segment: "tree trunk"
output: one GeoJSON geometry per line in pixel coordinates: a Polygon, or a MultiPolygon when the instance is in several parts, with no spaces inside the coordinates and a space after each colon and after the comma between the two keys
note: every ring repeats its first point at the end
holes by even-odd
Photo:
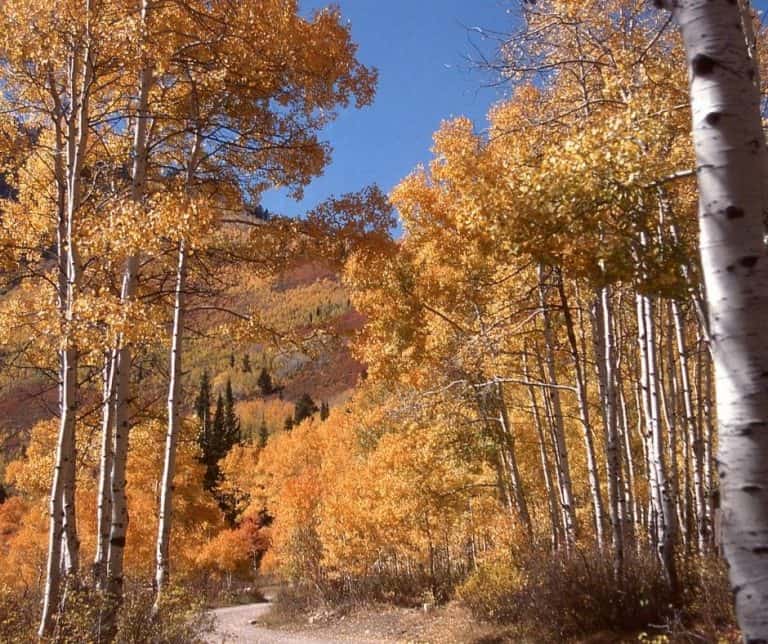
{"type": "MultiPolygon", "coordinates": [[[[540,460],[548,507],[550,517],[552,550],[557,550],[562,540],[562,533],[560,517],[557,508],[557,502],[550,472],[550,466],[542,420],[535,388],[531,383],[528,388],[537,436],[540,460]]],[[[524,376],[527,381],[532,381],[528,365],[528,353],[526,349],[523,355],[524,376]]]]}
{"type": "Polygon", "coordinates": [[[685,326],[678,302],[672,301],[672,313],[674,321],[680,373],[687,439],[693,458],[692,469],[692,480],[697,551],[701,555],[705,550],[708,531],[707,522],[706,496],[704,486],[703,446],[700,434],[697,427],[689,377],[690,371],[685,338],[685,326]]]}
{"type": "Polygon", "coordinates": [[[494,386],[499,410],[499,415],[498,419],[503,441],[503,448],[506,452],[517,513],[529,539],[533,540],[533,529],[517,460],[515,440],[506,405],[502,384],[497,381],[494,386]]]}
{"type": "Polygon", "coordinates": [[[614,571],[617,577],[622,574],[624,565],[623,505],[625,501],[622,489],[621,476],[620,441],[619,441],[614,350],[613,319],[610,297],[610,287],[603,286],[598,293],[596,324],[596,352],[599,368],[604,415],[605,431],[606,472],[609,500],[609,511],[612,533],[612,543],[614,551],[614,571]]]}
{"type": "Polygon", "coordinates": [[[545,390],[545,394],[548,398],[551,404],[553,420],[553,435],[563,522],[567,545],[569,549],[575,544],[577,525],[565,433],[562,409],[555,362],[555,344],[546,289],[543,266],[539,266],[538,270],[540,303],[543,321],[546,358],[543,364],[540,360],[542,372],[546,365],[546,378],[553,387],[545,390]]]}
{"type": "Polygon", "coordinates": [[[75,235],[75,223],[81,200],[81,173],[88,139],[90,86],[92,81],[92,69],[87,36],[85,42],[73,47],[68,68],[69,118],[65,118],[61,97],[55,97],[54,101],[61,120],[56,122],[57,156],[66,155],[66,169],[59,160],[53,161],[60,197],[65,195],[66,210],[62,211],[60,200],[58,229],[59,241],[59,306],[62,322],[63,348],[60,354],[60,424],[49,507],[50,519],[48,555],[42,613],[38,633],[41,638],[49,636],[53,629],[55,615],[60,603],[61,579],[62,540],[65,540],[66,555],[64,559],[65,575],[75,584],[79,569],[79,543],[76,526],[76,421],[78,390],[77,373],[78,351],[74,340],[75,306],[80,280],[80,268],[75,235]],[[66,120],[66,134],[61,128],[66,120]]]}
{"type": "Polygon", "coordinates": [[[746,642],[768,642],[768,448],[768,338],[764,332],[768,317],[768,262],[765,257],[765,216],[768,206],[764,179],[768,162],[760,108],[760,93],[754,82],[755,72],[747,47],[739,5],[731,0],[666,0],[660,4],[670,7],[681,29],[690,73],[690,93],[700,201],[700,244],[707,299],[716,380],[721,502],[723,513],[723,546],[736,599],[737,616],[746,642]]]}
{"type": "Polygon", "coordinates": [[[653,526],[660,559],[670,584],[675,590],[678,584],[674,550],[676,538],[676,513],[665,462],[664,445],[660,420],[659,405],[658,373],[656,363],[656,335],[652,301],[645,295],[637,294],[638,331],[640,352],[642,396],[646,421],[646,438],[649,466],[649,484],[651,491],[651,505],[653,509],[653,526]]]}
{"type": "Polygon", "coordinates": [[[178,261],[170,363],[168,401],[168,421],[164,459],[164,464],[161,484],[157,542],[156,547],[156,569],[155,574],[156,598],[153,610],[157,613],[169,576],[169,556],[173,495],[173,481],[175,469],[175,455],[180,423],[183,325],[184,321],[184,300],[187,254],[184,239],[179,242],[178,261]]]}
{"type": "Polygon", "coordinates": [[[589,413],[586,378],[581,359],[572,316],[562,278],[558,273],[556,277],[557,288],[560,296],[566,331],[572,356],[576,382],[576,390],[582,428],[590,491],[592,499],[595,531],[595,537],[598,548],[602,548],[604,544],[603,526],[604,522],[604,509],[600,484],[600,479],[594,445],[594,435],[589,413]]]}
{"type": "MultiPolygon", "coordinates": [[[[116,608],[122,599],[123,585],[123,559],[129,518],[125,490],[129,435],[132,422],[130,379],[133,359],[131,343],[122,337],[118,344],[115,363],[116,375],[115,382],[114,441],[111,479],[112,509],[107,570],[107,591],[111,601],[104,618],[105,628],[108,636],[113,632],[116,608]]],[[[142,202],[146,192],[147,138],[149,115],[148,110],[149,94],[153,79],[153,71],[148,62],[142,66],[139,78],[136,122],[132,149],[133,157],[131,192],[132,199],[137,205],[142,202]]],[[[134,255],[128,257],[126,261],[121,293],[121,303],[126,311],[131,302],[134,298],[138,279],[139,259],[134,255]]],[[[141,19],[142,29],[146,29],[151,4],[149,0],[141,0],[141,19]]]]}
{"type": "Polygon", "coordinates": [[[97,542],[93,565],[93,573],[95,585],[98,590],[106,590],[106,577],[109,548],[109,539],[112,508],[111,501],[111,475],[113,460],[113,415],[116,365],[116,351],[108,351],[106,355],[103,374],[102,427],[97,516],[97,542]]]}

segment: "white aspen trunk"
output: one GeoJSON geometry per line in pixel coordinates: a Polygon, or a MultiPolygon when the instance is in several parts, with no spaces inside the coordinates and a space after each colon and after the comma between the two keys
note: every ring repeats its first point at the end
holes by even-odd
{"type": "Polygon", "coordinates": [[[184,321],[184,301],[187,255],[185,242],[182,238],[179,244],[178,261],[171,349],[168,400],[168,419],[163,472],[161,481],[160,502],[156,551],[156,569],[155,573],[156,595],[154,611],[157,612],[170,575],[170,560],[169,555],[172,518],[173,488],[173,479],[175,471],[175,456],[180,424],[183,325],[184,321]]]}
{"type": "Polygon", "coordinates": [[[711,350],[700,348],[698,356],[698,370],[699,374],[698,393],[700,432],[702,439],[703,464],[704,466],[703,473],[706,501],[708,534],[710,546],[714,545],[715,501],[715,486],[713,473],[715,466],[713,459],[713,439],[714,433],[711,401],[714,394],[712,383],[712,366],[710,362],[711,350]]]}
{"type": "Polygon", "coordinates": [[[674,321],[680,373],[687,441],[693,456],[692,471],[692,488],[694,503],[693,514],[695,519],[697,551],[700,555],[705,551],[708,531],[706,501],[704,485],[703,446],[700,434],[697,427],[689,374],[690,370],[686,345],[684,322],[678,302],[672,301],[672,313],[674,321]]]}
{"type": "MultiPolygon", "coordinates": [[[[71,431],[70,414],[69,410],[73,394],[71,387],[73,379],[66,377],[67,371],[71,368],[66,351],[59,350],[59,379],[58,388],[60,423],[52,486],[49,502],[49,544],[45,586],[43,598],[43,608],[39,635],[43,635],[52,632],[54,618],[60,596],[62,543],[64,534],[63,519],[63,490],[66,474],[63,469],[63,464],[66,458],[72,458],[68,451],[72,441],[67,434],[71,431]]],[[[58,305],[61,321],[66,319],[68,286],[67,235],[67,189],[66,172],[64,164],[65,150],[63,128],[63,115],[53,81],[51,81],[51,90],[56,108],[55,128],[56,152],[54,156],[54,169],[57,186],[57,211],[58,305]]]]}
{"type": "MultiPolygon", "coordinates": [[[[111,519],[107,568],[107,591],[112,600],[105,616],[105,627],[108,634],[113,631],[116,607],[122,599],[123,585],[123,560],[129,519],[126,498],[126,471],[129,437],[132,420],[130,381],[133,360],[132,347],[124,338],[118,344],[116,361],[113,462],[111,476],[112,514],[111,519]]],[[[148,111],[149,95],[153,80],[153,71],[149,63],[144,63],[139,76],[136,122],[134,134],[131,196],[136,205],[142,202],[146,193],[146,178],[148,146],[147,139],[149,115],[148,111]]],[[[126,309],[134,298],[138,280],[139,258],[134,255],[127,258],[124,272],[121,295],[121,302],[126,309]]],[[[149,0],[141,0],[141,28],[146,29],[151,4],[149,0]]]]}
{"type": "MultiPolygon", "coordinates": [[[[68,71],[69,79],[70,112],[65,135],[60,128],[61,121],[57,121],[57,153],[66,153],[66,169],[58,161],[54,163],[60,196],[62,180],[65,185],[66,212],[59,215],[59,263],[65,267],[66,280],[59,276],[59,307],[62,314],[63,331],[60,373],[60,424],[49,507],[50,519],[48,555],[42,613],[38,633],[41,638],[49,636],[53,631],[55,617],[61,598],[61,562],[64,553],[64,571],[69,583],[76,584],[79,570],[79,543],[76,524],[76,418],[78,400],[77,364],[78,351],[74,341],[75,307],[80,277],[80,269],[75,236],[75,221],[81,198],[81,173],[88,140],[89,93],[93,75],[88,44],[74,47],[70,58],[68,71]]],[[[58,97],[55,102],[57,111],[62,107],[58,97]]]]}
{"type": "MultiPolygon", "coordinates": [[[[622,387],[621,379],[617,377],[617,384],[618,400],[621,412],[621,436],[624,455],[622,461],[627,475],[621,478],[624,482],[627,512],[626,517],[626,536],[629,541],[635,541],[635,526],[639,524],[639,514],[637,506],[636,483],[634,467],[634,461],[628,412],[625,396],[622,387]]],[[[620,371],[617,367],[617,376],[620,371]]]]}
{"type": "Polygon", "coordinates": [[[754,64],[749,55],[739,5],[732,0],[679,0],[660,3],[670,8],[681,30],[690,72],[690,93],[700,201],[699,217],[702,266],[705,280],[716,384],[719,433],[718,461],[722,510],[723,546],[735,595],[738,620],[746,643],[768,642],[768,376],[768,337],[764,331],[768,320],[768,263],[765,257],[765,214],[768,209],[765,181],[768,159],[760,111],[760,93],[756,86],[754,64]]]}
{"type": "Polygon", "coordinates": [[[533,528],[525,495],[524,488],[517,461],[515,440],[506,405],[502,384],[497,381],[494,386],[499,408],[499,415],[498,420],[501,430],[504,445],[503,448],[506,453],[509,467],[509,474],[515,500],[515,504],[519,518],[529,538],[533,539],[533,528]]]}
{"type": "Polygon", "coordinates": [[[516,516],[515,502],[506,454],[500,435],[501,431],[497,426],[497,419],[493,417],[493,411],[488,403],[488,397],[482,393],[477,385],[473,384],[472,389],[478,412],[483,422],[488,437],[492,439],[496,447],[494,454],[493,462],[497,476],[497,485],[500,499],[512,519],[516,516]]]}
{"type": "Polygon", "coordinates": [[[113,415],[117,353],[109,350],[106,355],[103,373],[102,430],[100,454],[97,517],[97,542],[93,565],[93,573],[95,585],[98,590],[106,590],[106,577],[109,548],[109,539],[112,510],[111,499],[111,474],[113,459],[113,415]]]}
{"type": "Polygon", "coordinates": [[[569,342],[575,375],[577,399],[581,421],[589,484],[592,501],[596,544],[600,550],[604,544],[604,508],[600,486],[600,478],[594,444],[594,434],[590,419],[587,392],[587,385],[574,327],[574,324],[562,278],[559,274],[556,279],[558,289],[560,296],[565,323],[566,333],[569,342]]]}
{"type": "Polygon", "coordinates": [[[624,352],[621,341],[615,341],[624,337],[621,312],[623,298],[620,298],[618,310],[619,314],[613,316],[614,320],[613,332],[616,358],[615,363],[615,386],[618,408],[620,412],[620,439],[624,453],[621,461],[626,474],[622,476],[624,487],[626,514],[625,512],[625,541],[635,542],[638,547],[639,543],[635,538],[635,526],[639,524],[639,513],[637,505],[636,484],[634,458],[632,446],[630,419],[624,388],[624,382],[622,370],[624,352]]]}
{"type": "Polygon", "coordinates": [[[74,430],[73,420],[76,409],[76,397],[75,384],[76,378],[74,356],[72,350],[64,350],[62,354],[63,395],[59,434],[55,459],[54,474],[49,504],[49,541],[45,588],[43,598],[43,608],[39,632],[41,638],[50,635],[53,629],[55,616],[59,605],[61,590],[61,574],[62,544],[65,536],[63,515],[64,495],[64,488],[71,484],[67,479],[71,472],[69,464],[75,457],[73,449],[74,442],[71,435],[74,430]]]}
{"type": "Polygon", "coordinates": [[[543,372],[546,366],[546,375],[543,380],[554,386],[545,392],[551,404],[553,420],[553,441],[557,466],[559,489],[565,535],[568,549],[575,545],[577,526],[568,455],[565,434],[562,409],[555,362],[555,344],[551,321],[549,305],[547,299],[546,287],[543,267],[539,265],[538,270],[540,303],[542,315],[545,346],[545,361],[539,361],[543,372]]]}
{"type": "Polygon", "coordinates": [[[603,365],[599,372],[602,379],[603,402],[606,439],[606,471],[609,499],[609,515],[611,523],[614,554],[614,571],[617,576],[622,575],[624,564],[624,552],[623,515],[624,496],[622,492],[620,446],[618,431],[613,325],[610,287],[604,286],[599,289],[597,309],[600,313],[597,317],[597,353],[598,363],[603,365]]]}
{"type": "MultiPolygon", "coordinates": [[[[562,531],[560,518],[557,508],[557,502],[554,491],[550,470],[550,466],[542,420],[535,388],[532,384],[528,384],[528,389],[537,437],[540,461],[547,500],[547,505],[550,517],[552,550],[557,550],[562,540],[562,531]]],[[[528,364],[528,353],[526,349],[523,354],[523,360],[524,376],[527,381],[532,382],[528,364]]]]}
{"type": "MultiPolygon", "coordinates": [[[[156,543],[155,598],[153,613],[159,614],[163,593],[167,586],[170,575],[170,540],[172,523],[173,489],[176,449],[181,419],[180,414],[181,398],[182,352],[184,332],[185,294],[188,256],[187,241],[183,238],[179,240],[173,322],[171,334],[171,347],[167,404],[168,416],[163,471],[161,482],[158,522],[158,534],[156,543]]],[[[194,178],[202,151],[202,139],[200,130],[196,130],[190,153],[186,176],[186,187],[188,196],[192,193],[194,178]]]]}
{"type": "MultiPolygon", "coordinates": [[[[643,386],[645,379],[645,364],[642,352],[639,356],[640,373],[635,383],[634,391],[635,397],[636,427],[642,449],[642,455],[643,473],[646,479],[648,494],[645,507],[652,509],[653,497],[653,475],[649,459],[648,441],[645,431],[644,418],[646,418],[646,401],[643,386]]],[[[646,513],[642,525],[651,538],[652,546],[656,549],[656,534],[652,532],[650,519],[652,513],[646,513]]],[[[642,326],[638,330],[638,341],[641,341],[642,326]]],[[[642,501],[638,501],[638,508],[643,509],[642,501]]]]}
{"type": "Polygon", "coordinates": [[[641,382],[646,420],[646,436],[649,464],[651,470],[650,481],[656,543],[659,550],[659,556],[670,585],[676,590],[678,582],[674,552],[676,537],[676,513],[665,463],[664,445],[659,415],[659,399],[658,376],[656,361],[656,335],[652,301],[646,296],[638,293],[638,324],[641,361],[641,382]]]}
{"type": "Polygon", "coordinates": [[[677,401],[679,387],[675,368],[674,329],[671,313],[670,303],[667,301],[666,314],[666,320],[663,319],[664,309],[660,309],[660,321],[667,334],[661,334],[659,353],[663,358],[666,353],[666,360],[662,360],[659,371],[666,372],[663,378],[659,378],[659,387],[661,391],[661,399],[668,440],[664,446],[666,450],[667,474],[668,485],[675,515],[676,537],[680,536],[683,546],[687,546],[687,535],[682,527],[684,523],[679,491],[679,477],[678,462],[679,440],[677,417],[677,401]]]}

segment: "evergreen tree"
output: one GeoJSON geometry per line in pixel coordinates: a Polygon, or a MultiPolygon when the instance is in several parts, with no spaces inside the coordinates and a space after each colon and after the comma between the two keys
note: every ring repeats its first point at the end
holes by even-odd
{"type": "Polygon", "coordinates": [[[268,441],[269,437],[269,433],[267,425],[265,419],[262,419],[261,425],[259,431],[259,445],[262,449],[265,447],[268,441]]]}
{"type": "Polygon", "coordinates": [[[205,445],[209,440],[211,419],[210,418],[211,390],[211,385],[207,371],[203,371],[201,376],[198,395],[195,401],[195,412],[200,424],[198,439],[201,449],[205,452],[205,445]]]}
{"type": "Polygon", "coordinates": [[[322,402],[320,408],[320,420],[322,421],[326,420],[329,416],[330,412],[329,406],[327,402],[322,402]]]}
{"type": "Polygon", "coordinates": [[[284,426],[285,431],[289,432],[293,429],[294,423],[293,417],[289,415],[286,418],[284,426]]]}
{"type": "Polygon", "coordinates": [[[209,415],[211,392],[211,387],[207,371],[203,371],[201,376],[198,395],[195,401],[195,411],[198,418],[201,422],[206,422],[209,415]]]}
{"type": "Polygon", "coordinates": [[[262,368],[260,374],[258,378],[257,383],[260,388],[262,395],[266,396],[271,394],[274,392],[274,388],[271,377],[269,373],[266,368],[262,368]]]}
{"type": "MultiPolygon", "coordinates": [[[[218,395],[214,414],[198,437],[198,441],[201,451],[200,461],[206,466],[206,472],[204,478],[204,489],[214,492],[221,505],[223,500],[216,493],[216,488],[221,478],[219,462],[240,440],[240,422],[234,410],[234,399],[230,382],[228,382],[224,395],[218,395]]],[[[206,394],[210,398],[210,387],[206,377],[206,394]]],[[[211,413],[205,412],[209,418],[211,413]]],[[[202,401],[200,407],[202,414],[202,401]]],[[[222,510],[228,510],[222,506],[222,510]]]]}
{"type": "Polygon", "coordinates": [[[230,379],[228,379],[225,391],[224,406],[224,418],[222,444],[227,447],[227,452],[233,446],[241,441],[241,424],[234,407],[234,398],[230,379]]]}
{"type": "Polygon", "coordinates": [[[204,479],[204,488],[211,491],[217,486],[220,478],[220,468],[217,462],[228,452],[224,448],[224,443],[223,439],[225,418],[224,413],[224,401],[222,395],[219,393],[211,426],[207,443],[203,448],[203,461],[206,466],[206,473],[204,479]]]}
{"type": "Polygon", "coordinates": [[[229,359],[229,364],[230,368],[234,368],[235,364],[235,357],[234,353],[231,353],[229,359]]]}
{"type": "Polygon", "coordinates": [[[295,407],[294,414],[293,424],[297,425],[307,418],[319,411],[317,406],[309,394],[304,393],[297,402],[295,407]]]}
{"type": "Polygon", "coordinates": [[[249,354],[245,353],[243,357],[242,370],[245,373],[249,373],[252,371],[249,354]]]}

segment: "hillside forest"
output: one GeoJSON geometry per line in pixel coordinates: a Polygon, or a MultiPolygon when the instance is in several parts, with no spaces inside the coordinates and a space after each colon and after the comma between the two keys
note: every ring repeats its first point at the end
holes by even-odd
{"type": "Polygon", "coordinates": [[[415,168],[388,194],[372,182],[329,197],[297,219],[267,210],[263,192],[281,186],[298,199],[332,159],[327,125],[375,101],[377,70],[361,61],[342,8],[331,6],[309,15],[293,0],[3,0],[0,11],[0,642],[201,642],[206,607],[243,600],[266,577],[283,589],[281,601],[299,611],[321,605],[463,606],[475,619],[499,626],[500,641],[655,641],[768,642],[768,264],[765,260],[766,147],[763,129],[764,28],[747,0],[544,0],[508,3],[485,35],[497,41],[496,56],[482,63],[506,92],[480,123],[452,117],[434,133],[429,163],[415,168]]]}

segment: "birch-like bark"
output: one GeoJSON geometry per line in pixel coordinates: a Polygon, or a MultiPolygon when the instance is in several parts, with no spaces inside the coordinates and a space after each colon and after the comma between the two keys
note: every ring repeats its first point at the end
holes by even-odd
{"type": "Polygon", "coordinates": [[[533,529],[521,476],[519,470],[517,459],[515,440],[504,396],[502,383],[495,382],[495,390],[499,411],[498,421],[501,429],[503,441],[503,448],[507,456],[510,477],[514,495],[517,513],[529,539],[533,539],[533,529]]]}
{"type": "MultiPolygon", "coordinates": [[[[112,601],[104,620],[107,634],[113,631],[116,605],[122,600],[123,582],[123,558],[129,519],[126,498],[126,471],[129,436],[132,421],[130,381],[133,359],[131,343],[122,337],[118,343],[116,359],[113,461],[110,484],[112,499],[112,508],[107,569],[107,591],[112,601]]],[[[149,119],[149,94],[153,80],[153,70],[149,63],[145,61],[139,75],[136,123],[134,132],[131,198],[137,205],[142,202],[146,193],[146,176],[148,156],[147,136],[149,119]]],[[[138,275],[139,260],[135,254],[126,259],[121,292],[121,303],[125,310],[135,298],[138,275]]],[[[151,6],[150,0],[141,0],[141,22],[145,30],[151,6]]]]}
{"type": "MultiPolygon", "coordinates": [[[[550,517],[552,550],[557,550],[562,539],[562,533],[560,517],[558,512],[556,499],[550,471],[550,466],[542,420],[536,392],[536,387],[529,383],[528,388],[531,404],[531,410],[534,417],[534,425],[536,430],[542,474],[547,498],[547,505],[550,517]]],[[[527,349],[523,355],[524,378],[531,383],[531,378],[528,363],[528,354],[527,349]]]]}
{"type": "Polygon", "coordinates": [[[624,498],[621,481],[621,458],[618,426],[613,327],[613,317],[610,296],[610,287],[604,286],[599,289],[597,307],[599,314],[596,321],[597,334],[596,351],[600,374],[604,414],[605,432],[606,472],[609,501],[609,514],[612,532],[612,542],[614,553],[614,572],[617,577],[623,573],[624,557],[623,511],[624,498]]]}
{"type": "Polygon", "coordinates": [[[677,525],[674,501],[665,463],[664,445],[660,420],[658,374],[656,359],[656,335],[652,301],[646,296],[638,293],[637,298],[638,333],[641,368],[641,383],[644,411],[646,422],[646,440],[650,472],[651,504],[653,511],[653,529],[655,533],[655,541],[659,551],[659,557],[670,585],[676,590],[678,581],[674,552],[677,525]]]}
{"type": "Polygon", "coordinates": [[[768,262],[765,256],[764,225],[768,204],[765,181],[768,158],[761,117],[760,94],[754,82],[755,72],[747,47],[739,4],[731,0],[665,0],[681,29],[690,75],[690,94],[700,202],[699,216],[702,265],[705,282],[715,369],[719,439],[718,459],[723,520],[723,546],[736,599],[737,616],[746,642],[768,642],[768,444],[768,337],[764,331],[768,320],[768,262]]]}
{"type": "Polygon", "coordinates": [[[620,422],[619,427],[623,454],[621,461],[623,467],[622,480],[624,485],[625,507],[625,547],[627,542],[634,542],[636,547],[640,546],[639,541],[635,539],[635,529],[640,523],[637,501],[635,467],[632,443],[630,417],[624,385],[624,377],[622,371],[625,360],[624,349],[620,340],[625,336],[622,312],[622,293],[617,308],[617,314],[613,315],[613,331],[615,351],[615,388],[620,422]]]}
{"type": "Polygon", "coordinates": [[[598,548],[602,548],[604,544],[604,508],[600,486],[600,478],[594,444],[594,435],[589,412],[587,393],[586,375],[584,371],[577,341],[573,319],[563,283],[562,277],[558,275],[556,279],[557,287],[560,296],[566,331],[572,358],[576,383],[576,390],[583,436],[587,467],[590,493],[592,499],[595,533],[595,537],[598,548]]]}
{"type": "MultiPolygon", "coordinates": [[[[57,161],[54,166],[59,186],[65,185],[66,212],[59,211],[59,261],[65,276],[59,275],[59,304],[63,326],[63,347],[60,353],[60,424],[49,505],[50,525],[43,608],[38,633],[41,638],[51,635],[61,596],[62,539],[65,541],[64,571],[69,582],[76,583],[79,570],[79,544],[76,525],[76,441],[75,428],[78,398],[77,368],[78,352],[74,339],[75,305],[80,279],[80,269],[75,236],[75,222],[81,200],[81,173],[88,140],[89,96],[92,80],[92,64],[87,33],[83,42],[73,48],[68,65],[69,118],[65,119],[60,96],[54,102],[60,119],[56,118],[58,153],[66,154],[66,169],[57,161]],[[61,123],[66,120],[66,134],[61,130],[61,123]]],[[[55,94],[53,84],[50,91],[55,94]]]]}
{"type": "MultiPolygon", "coordinates": [[[[170,575],[170,541],[172,521],[173,493],[173,484],[176,450],[181,419],[180,413],[181,399],[182,353],[184,330],[185,296],[188,256],[187,241],[183,237],[179,242],[171,344],[168,396],[167,401],[168,418],[158,520],[158,534],[156,544],[156,559],[155,582],[156,594],[153,609],[154,614],[159,613],[163,593],[167,586],[170,575]]],[[[202,137],[200,129],[197,129],[191,147],[186,175],[186,186],[187,196],[192,194],[194,178],[202,152],[202,137]]]]}
{"type": "Polygon", "coordinates": [[[111,473],[113,461],[113,417],[117,352],[109,350],[105,356],[103,375],[102,426],[100,453],[97,518],[97,540],[93,566],[94,583],[98,590],[106,590],[106,577],[109,549],[109,540],[112,509],[112,500],[110,487],[111,473]]]}
{"type": "Polygon", "coordinates": [[[545,360],[540,362],[542,370],[546,369],[546,375],[543,380],[554,386],[545,390],[545,394],[548,398],[551,405],[553,420],[553,441],[557,466],[558,480],[563,523],[567,546],[569,550],[575,543],[577,527],[568,455],[565,434],[562,409],[559,390],[556,386],[558,382],[555,360],[555,344],[545,281],[544,268],[540,265],[538,269],[539,293],[543,324],[543,332],[545,343],[545,360]]]}
{"type": "Polygon", "coordinates": [[[705,551],[708,532],[708,517],[704,481],[703,446],[701,436],[697,426],[690,382],[690,369],[685,337],[685,326],[678,302],[672,301],[672,313],[674,321],[680,374],[687,441],[693,456],[692,471],[692,488],[694,503],[694,511],[697,551],[701,554],[705,551]]]}
{"type": "Polygon", "coordinates": [[[154,610],[157,611],[169,578],[170,570],[169,552],[172,516],[173,490],[173,479],[175,471],[175,456],[181,418],[180,414],[181,398],[182,352],[187,254],[185,240],[182,239],[179,244],[170,363],[168,398],[167,402],[168,416],[163,472],[161,482],[158,534],[156,546],[156,569],[155,573],[156,595],[154,610]]]}

